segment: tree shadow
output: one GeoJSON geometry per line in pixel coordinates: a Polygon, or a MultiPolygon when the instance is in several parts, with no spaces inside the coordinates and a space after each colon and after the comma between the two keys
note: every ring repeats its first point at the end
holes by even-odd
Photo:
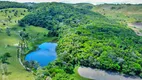
{"type": "Polygon", "coordinates": [[[12,73],[13,72],[8,72],[4,75],[11,75],[12,73]]]}
{"type": "Polygon", "coordinates": [[[7,62],[3,62],[3,64],[10,64],[10,63],[6,61],[7,62]]]}

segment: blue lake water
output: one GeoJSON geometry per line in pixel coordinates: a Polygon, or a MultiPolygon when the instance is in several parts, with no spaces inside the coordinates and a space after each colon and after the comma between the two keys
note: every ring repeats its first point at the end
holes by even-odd
{"type": "Polygon", "coordinates": [[[38,46],[38,49],[36,51],[32,52],[27,55],[26,54],[25,60],[28,61],[36,61],[40,64],[39,65],[43,67],[44,66],[49,65],[47,64],[55,60],[57,56],[56,52],[56,48],[57,44],[55,43],[46,43],[48,42],[44,43],[38,46]]]}

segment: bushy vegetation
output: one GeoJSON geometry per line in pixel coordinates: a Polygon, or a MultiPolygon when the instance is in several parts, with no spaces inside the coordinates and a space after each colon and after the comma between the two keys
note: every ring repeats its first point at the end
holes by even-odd
{"type": "Polygon", "coordinates": [[[11,8],[29,8],[29,6],[25,4],[14,2],[4,1],[0,1],[0,9],[11,8]]]}
{"type": "MultiPolygon", "coordinates": [[[[37,9],[36,10],[33,14],[28,15],[20,21],[19,20],[19,25],[21,26],[32,25],[36,26],[40,26],[44,28],[46,28],[52,32],[50,32],[48,33],[53,35],[51,36],[58,36],[58,31],[60,27],[58,26],[62,26],[61,27],[65,25],[68,25],[68,27],[78,27],[79,25],[88,24],[91,20],[95,20],[95,22],[98,22],[100,20],[104,20],[109,21],[108,19],[97,13],[92,12],[87,10],[74,8],[73,6],[67,4],[59,3],[47,3],[46,5],[42,3],[42,4],[46,6],[43,6],[37,9]]],[[[39,5],[41,5],[40,3],[39,5]]]]}
{"type": "MultiPolygon", "coordinates": [[[[60,80],[62,76],[59,74],[66,74],[66,78],[74,80],[67,74],[72,74],[74,73],[73,69],[74,69],[76,65],[84,66],[88,67],[97,68],[113,71],[117,71],[126,74],[136,76],[134,75],[141,76],[142,72],[142,48],[141,50],[142,44],[142,37],[137,36],[131,29],[127,28],[127,26],[116,22],[115,20],[111,20],[97,13],[84,9],[80,9],[76,8],[71,5],[60,3],[44,3],[44,6],[40,7],[36,9],[35,13],[28,15],[20,21],[19,20],[19,25],[24,26],[29,25],[40,26],[48,29],[50,34],[47,36],[58,37],[58,46],[57,50],[58,54],[58,59],[53,63],[47,66],[45,71],[44,69],[44,71],[42,76],[50,76],[54,79],[57,80],[57,77],[58,76],[60,80]]],[[[39,6],[43,4],[42,2],[39,6]]],[[[41,77],[44,78],[46,77],[41,77]]]]}
{"type": "Polygon", "coordinates": [[[0,20],[1,24],[0,22],[0,28],[7,28],[7,33],[9,30],[10,27],[11,29],[11,25],[16,25],[20,19],[21,19],[26,15],[31,12],[28,11],[28,9],[22,8],[9,8],[7,9],[0,9],[0,20]]]}
{"type": "MultiPolygon", "coordinates": [[[[42,69],[38,68],[37,70],[33,69],[35,75],[37,80],[45,80],[45,78],[50,77],[54,80],[87,80],[87,79],[76,76],[76,71],[74,71],[77,66],[83,66],[101,69],[112,71],[116,71],[122,73],[134,76],[138,76],[142,77],[142,37],[138,36],[130,29],[125,25],[121,23],[117,23],[119,19],[110,19],[109,15],[114,15],[113,12],[116,12],[116,10],[125,11],[125,9],[132,11],[132,9],[126,7],[130,6],[134,7],[134,11],[138,12],[142,10],[136,9],[142,5],[136,5],[136,7],[130,4],[124,5],[120,7],[120,5],[111,5],[108,7],[105,7],[109,5],[107,4],[96,6],[89,4],[76,4],[50,3],[45,3],[31,4],[27,3],[27,4],[13,2],[1,1],[0,6],[0,17],[1,21],[0,28],[0,35],[1,41],[0,39],[1,46],[0,44],[0,49],[4,55],[0,54],[0,59],[3,64],[9,62],[8,66],[9,70],[14,71],[18,73],[12,73],[13,76],[22,72],[25,74],[21,74],[20,78],[28,75],[29,73],[23,71],[22,67],[19,63],[17,57],[16,50],[17,48],[14,46],[12,46],[20,40],[25,40],[27,43],[26,48],[28,50],[21,54],[23,59],[23,55],[34,49],[36,45],[46,41],[53,41],[58,43],[57,51],[58,55],[57,60],[42,69]],[[96,12],[90,11],[95,9],[96,12]],[[19,23],[20,27],[16,25],[19,23]],[[110,10],[113,10],[111,14],[110,10]],[[3,27],[7,27],[4,30],[3,27]],[[16,66],[16,70],[14,67],[12,66],[16,66]],[[6,44],[6,48],[4,47],[6,44]],[[40,27],[33,27],[38,26],[40,27]]],[[[120,18],[118,17],[125,18],[121,21],[124,22],[126,18],[126,20],[131,20],[131,17],[136,18],[134,21],[138,21],[141,22],[140,14],[138,15],[128,15],[124,16],[123,14],[119,13],[112,18],[120,18]]],[[[30,68],[34,68],[34,62],[29,64],[26,62],[24,63],[30,68]]],[[[22,78],[28,80],[32,79],[31,77],[22,78]]],[[[16,78],[11,78],[14,79],[16,78]]]]}
{"type": "Polygon", "coordinates": [[[78,4],[74,4],[74,7],[82,9],[91,10],[95,7],[93,4],[85,3],[76,3],[78,4]]]}
{"type": "Polygon", "coordinates": [[[61,53],[63,57],[61,60],[63,62],[73,64],[71,65],[79,64],[83,66],[87,66],[88,67],[106,69],[104,70],[118,71],[126,74],[135,75],[140,75],[141,73],[142,66],[141,63],[141,56],[142,58],[141,52],[142,54],[141,50],[142,38],[136,36],[134,32],[132,30],[120,28],[120,24],[119,27],[113,25],[109,25],[105,24],[105,27],[100,25],[87,25],[85,26],[92,29],[82,28],[78,28],[73,30],[71,34],[64,35],[64,37],[60,39],[60,40],[58,43],[58,53],[61,53]],[[74,30],[77,31],[77,33],[74,32],[74,30]],[[78,34],[78,32],[79,32],[81,33],[78,34]],[[131,35],[133,36],[128,36],[131,35]]]}

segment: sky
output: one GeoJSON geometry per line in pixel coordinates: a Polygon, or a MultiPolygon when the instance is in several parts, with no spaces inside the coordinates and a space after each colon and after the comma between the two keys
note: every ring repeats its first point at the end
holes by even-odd
{"type": "Polygon", "coordinates": [[[23,2],[37,2],[35,3],[42,2],[58,2],[71,3],[90,3],[95,4],[108,3],[127,3],[138,4],[142,4],[142,0],[0,0],[1,1],[10,1],[23,2]]]}

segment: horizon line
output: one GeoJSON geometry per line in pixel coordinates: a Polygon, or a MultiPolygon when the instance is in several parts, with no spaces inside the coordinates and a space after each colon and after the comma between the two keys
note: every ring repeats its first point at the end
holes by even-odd
{"type": "MultiPolygon", "coordinates": [[[[29,2],[31,1],[27,2],[24,2],[14,1],[2,0],[3,1],[11,2],[24,3],[53,3],[51,2],[61,3],[74,4],[84,3],[96,5],[107,4],[128,4],[137,5],[141,5],[142,3],[132,3],[118,2],[107,2],[109,3],[105,2],[99,2],[95,3],[85,2],[79,2],[75,3],[67,2],[58,2],[54,1],[50,2],[29,2]]],[[[1,1],[1,0],[0,0],[0,1],[1,1]]]]}

